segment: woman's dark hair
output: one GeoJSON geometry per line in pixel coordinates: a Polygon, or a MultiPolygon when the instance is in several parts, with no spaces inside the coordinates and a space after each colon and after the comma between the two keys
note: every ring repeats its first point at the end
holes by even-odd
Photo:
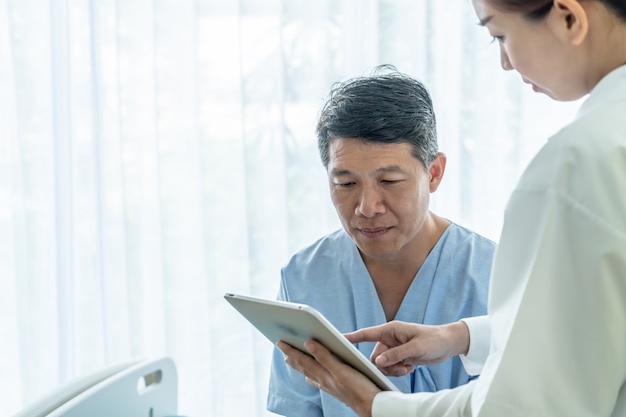
{"type": "MultiPolygon", "coordinates": [[[[538,20],[546,16],[554,4],[554,0],[489,0],[494,7],[503,11],[512,12],[519,12],[525,14],[528,19],[533,20],[538,20]]],[[[610,9],[615,12],[616,15],[626,22],[626,0],[589,0],[592,1],[600,1],[610,9]]]]}
{"type": "Polygon", "coordinates": [[[408,143],[411,147],[412,155],[422,162],[427,169],[436,156],[438,151],[435,114],[429,93],[421,82],[396,70],[392,65],[378,66],[371,75],[351,79],[334,85],[326,102],[321,111],[317,125],[318,148],[323,165],[328,168],[330,142],[337,138],[355,138],[366,142],[389,143],[408,143]]]}

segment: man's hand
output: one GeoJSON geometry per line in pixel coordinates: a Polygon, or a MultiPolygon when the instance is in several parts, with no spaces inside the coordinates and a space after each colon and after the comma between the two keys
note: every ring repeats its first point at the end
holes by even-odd
{"type": "Polygon", "coordinates": [[[304,353],[286,343],[281,341],[277,343],[278,348],[286,355],[285,363],[305,375],[308,383],[330,394],[351,408],[361,417],[371,417],[371,410],[374,397],[381,390],[365,376],[358,371],[342,362],[318,342],[312,340],[305,343],[305,347],[310,352],[310,356],[304,353]]]}
{"type": "Polygon", "coordinates": [[[453,356],[467,353],[469,346],[469,331],[464,322],[458,322],[435,326],[393,321],[382,325],[362,329],[344,335],[351,343],[370,342],[377,342],[372,354],[371,359],[385,374],[393,376],[400,376],[413,372],[414,366],[432,364],[442,362],[453,356]]]}

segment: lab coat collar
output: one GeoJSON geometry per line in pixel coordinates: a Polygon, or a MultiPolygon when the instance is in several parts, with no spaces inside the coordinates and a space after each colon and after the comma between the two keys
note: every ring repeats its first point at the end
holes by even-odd
{"type": "Polygon", "coordinates": [[[591,110],[599,104],[616,101],[623,101],[626,94],[626,65],[622,65],[609,73],[599,81],[597,85],[593,88],[588,97],[584,102],[577,113],[577,117],[580,117],[591,110]]]}

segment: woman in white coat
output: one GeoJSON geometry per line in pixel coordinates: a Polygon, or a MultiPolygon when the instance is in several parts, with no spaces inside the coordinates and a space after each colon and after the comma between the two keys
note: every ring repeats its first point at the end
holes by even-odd
{"type": "MultiPolygon", "coordinates": [[[[578,99],[588,94],[574,121],[552,137],[528,166],[509,201],[491,279],[489,311],[490,351],[480,377],[463,387],[431,393],[406,394],[383,392],[353,369],[341,363],[322,346],[314,341],[306,343],[312,357],[279,342],[289,364],[306,375],[310,383],[332,394],[363,416],[482,416],[486,417],[545,416],[626,416],[626,0],[472,0],[479,21],[500,45],[502,66],[506,70],[516,70],[533,89],[561,101],[578,99]]],[[[406,342],[416,355],[401,353],[405,360],[390,367],[384,354],[375,361],[390,373],[403,373],[407,366],[465,352],[469,343],[467,327],[457,324],[430,329],[394,323],[363,330],[347,336],[354,342],[368,339],[379,342],[376,353],[406,342]],[[441,341],[455,341],[442,351],[441,341]]]]}

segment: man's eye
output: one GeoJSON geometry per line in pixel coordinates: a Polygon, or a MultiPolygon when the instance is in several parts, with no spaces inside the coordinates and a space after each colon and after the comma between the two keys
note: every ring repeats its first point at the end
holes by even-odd
{"type": "Polygon", "coordinates": [[[492,36],[492,37],[491,43],[497,43],[495,42],[502,43],[504,39],[504,37],[503,36],[492,36]]]}
{"type": "Polygon", "coordinates": [[[342,188],[348,188],[353,186],[357,183],[353,182],[336,182],[335,185],[342,188]]]}

